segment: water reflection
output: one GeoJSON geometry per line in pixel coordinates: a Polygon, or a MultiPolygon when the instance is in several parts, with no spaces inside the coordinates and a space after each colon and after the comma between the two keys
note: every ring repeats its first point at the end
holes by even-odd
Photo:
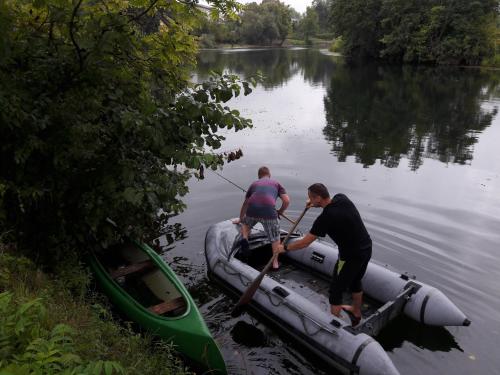
{"type": "Polygon", "coordinates": [[[246,322],[242,321],[238,321],[235,325],[231,331],[231,335],[234,341],[239,344],[244,345],[248,347],[261,347],[267,345],[267,339],[264,333],[259,329],[255,326],[246,322]]]}
{"type": "Polygon", "coordinates": [[[216,50],[204,51],[198,57],[197,73],[202,77],[206,77],[213,70],[223,71],[228,70],[243,77],[247,78],[254,75],[259,71],[263,74],[264,80],[261,84],[266,89],[271,89],[285,85],[294,75],[301,74],[305,81],[315,85],[319,84],[328,85],[332,73],[336,67],[333,57],[323,55],[316,50],[302,49],[304,50],[274,49],[254,49],[256,50],[236,51],[220,51],[216,50]]]}
{"type": "Polygon", "coordinates": [[[392,322],[389,329],[383,329],[376,340],[383,346],[386,351],[392,351],[396,348],[400,348],[405,342],[409,342],[420,348],[435,352],[449,352],[454,349],[463,352],[462,348],[458,344],[452,334],[445,327],[437,327],[427,326],[403,316],[397,318],[392,322]]]}
{"type": "Polygon", "coordinates": [[[481,104],[499,87],[492,83],[491,76],[477,71],[466,71],[451,68],[367,66],[352,68],[345,66],[338,66],[333,73],[330,86],[324,99],[327,125],[324,129],[324,135],[332,145],[332,151],[340,161],[345,161],[348,156],[354,156],[357,162],[366,167],[372,165],[378,160],[387,167],[398,167],[402,157],[408,157],[411,170],[417,170],[422,164],[424,158],[434,158],[446,163],[467,164],[473,157],[474,146],[477,141],[477,134],[490,125],[497,112],[497,108],[484,109],[481,104]]]}
{"type": "MultiPolygon", "coordinates": [[[[397,167],[403,158],[408,158],[410,168],[415,171],[422,165],[425,158],[431,158],[447,163],[468,164],[473,158],[474,146],[478,140],[478,134],[491,124],[498,111],[497,107],[484,108],[489,99],[498,97],[500,89],[498,72],[446,67],[385,66],[369,65],[350,67],[344,64],[341,58],[336,58],[311,49],[294,50],[284,49],[250,49],[245,51],[231,50],[216,50],[204,51],[199,55],[197,72],[203,79],[212,70],[229,71],[244,77],[249,77],[260,71],[265,77],[261,85],[266,91],[285,86],[293,77],[300,75],[309,85],[325,87],[324,107],[326,119],[326,125],[323,132],[326,139],[332,146],[332,151],[339,161],[346,161],[347,156],[354,156],[355,161],[368,168],[377,161],[390,168],[397,167]]],[[[302,102],[307,103],[308,98],[304,97],[302,102]]]]}

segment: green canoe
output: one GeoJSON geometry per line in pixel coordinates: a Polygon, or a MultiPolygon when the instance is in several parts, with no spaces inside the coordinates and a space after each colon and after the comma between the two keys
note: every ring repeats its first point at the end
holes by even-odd
{"type": "Polygon", "coordinates": [[[96,279],[117,308],[140,326],[165,340],[174,344],[176,350],[212,373],[227,374],[223,358],[198,309],[189,293],[169,266],[148,245],[132,242],[126,245],[112,249],[101,254],[92,254],[89,258],[89,263],[95,274],[96,279]]]}

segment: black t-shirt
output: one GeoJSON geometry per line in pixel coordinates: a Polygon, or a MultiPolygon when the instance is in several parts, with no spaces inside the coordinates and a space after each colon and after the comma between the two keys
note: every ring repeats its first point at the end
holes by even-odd
{"type": "Polygon", "coordinates": [[[343,194],[336,194],[333,198],[331,203],[326,206],[313,224],[310,233],[316,236],[323,237],[327,234],[333,239],[338,246],[339,250],[339,256],[341,260],[346,260],[355,258],[371,247],[372,242],[358,211],[352,202],[343,194]]]}

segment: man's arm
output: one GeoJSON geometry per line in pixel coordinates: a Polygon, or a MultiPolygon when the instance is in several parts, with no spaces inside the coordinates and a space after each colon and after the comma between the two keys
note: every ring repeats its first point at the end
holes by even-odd
{"type": "MultiPolygon", "coordinates": [[[[287,244],[287,251],[299,250],[308,246],[314,241],[318,238],[314,235],[310,233],[307,233],[306,235],[298,240],[293,242],[289,244],[287,244]]],[[[278,246],[277,253],[281,253],[285,252],[283,243],[278,246]]]]}
{"type": "Polygon", "coordinates": [[[288,195],[286,194],[282,194],[279,196],[282,202],[282,204],[279,210],[278,211],[278,215],[279,215],[283,214],[288,207],[290,203],[290,199],[288,195]]]}

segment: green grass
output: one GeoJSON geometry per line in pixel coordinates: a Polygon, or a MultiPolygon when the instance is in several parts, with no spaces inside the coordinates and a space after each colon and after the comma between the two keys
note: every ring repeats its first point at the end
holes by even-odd
{"type": "MultiPolygon", "coordinates": [[[[178,358],[171,347],[150,337],[138,334],[114,320],[104,297],[89,291],[90,277],[85,267],[72,261],[60,265],[53,274],[44,273],[30,260],[17,254],[16,247],[0,244],[0,374],[64,373],[69,374],[83,373],[106,374],[124,373],[129,374],[189,374],[188,370],[178,358]]],[[[67,259],[76,259],[69,254],[67,259]]]]}

